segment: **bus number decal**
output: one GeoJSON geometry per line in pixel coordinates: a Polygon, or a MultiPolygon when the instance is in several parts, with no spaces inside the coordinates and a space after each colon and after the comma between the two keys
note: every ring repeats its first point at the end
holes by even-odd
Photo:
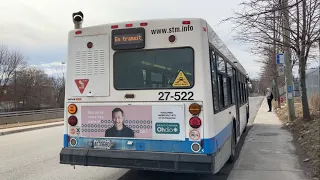
{"type": "Polygon", "coordinates": [[[187,92],[184,91],[180,92],[175,92],[174,94],[170,94],[170,92],[160,92],[158,93],[159,97],[158,100],[169,100],[173,99],[177,101],[182,100],[194,100],[193,97],[194,93],[191,91],[187,92]]]}

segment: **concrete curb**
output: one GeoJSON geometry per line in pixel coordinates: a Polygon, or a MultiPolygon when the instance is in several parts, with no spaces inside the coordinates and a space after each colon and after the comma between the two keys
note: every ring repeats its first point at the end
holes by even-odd
{"type": "Polygon", "coordinates": [[[65,123],[63,122],[62,122],[58,124],[51,124],[47,125],[45,124],[40,126],[34,127],[30,127],[26,126],[26,128],[13,130],[4,132],[0,132],[0,136],[11,134],[16,133],[30,131],[38,129],[50,128],[51,127],[61,126],[65,123]]]}
{"type": "Polygon", "coordinates": [[[260,103],[260,106],[257,112],[251,125],[253,126],[254,125],[258,122],[256,121],[257,117],[261,116],[258,114],[261,113],[263,110],[263,104],[266,103],[267,103],[267,99],[265,98],[263,98],[260,103]]]}
{"type": "MultiPolygon", "coordinates": [[[[257,111],[253,117],[252,123],[248,123],[247,125],[249,126],[253,126],[255,123],[255,121],[259,112],[261,108],[263,103],[264,103],[265,99],[265,97],[261,97],[263,98],[259,101],[259,107],[257,111]]],[[[251,114],[250,115],[251,117],[251,114]]]]}

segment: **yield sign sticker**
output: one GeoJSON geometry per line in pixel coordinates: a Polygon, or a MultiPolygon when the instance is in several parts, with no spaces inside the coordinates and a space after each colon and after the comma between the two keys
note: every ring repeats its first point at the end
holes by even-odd
{"type": "Polygon", "coordinates": [[[75,82],[76,83],[79,90],[81,94],[83,93],[89,81],[89,79],[76,79],[75,82]]]}

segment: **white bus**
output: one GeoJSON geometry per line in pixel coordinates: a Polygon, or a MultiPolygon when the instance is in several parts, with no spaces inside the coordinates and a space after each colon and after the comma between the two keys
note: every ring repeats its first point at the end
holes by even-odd
{"type": "Polygon", "coordinates": [[[145,20],[106,24],[82,28],[83,16],[81,12],[73,13],[75,29],[69,32],[68,41],[68,51],[65,104],[66,108],[64,116],[64,146],[60,153],[60,163],[73,165],[111,167],[147,170],[192,173],[217,173],[228,160],[233,162],[235,154],[235,148],[246,127],[249,116],[248,89],[248,80],[245,70],[225,46],[205,20],[198,18],[145,20]]]}

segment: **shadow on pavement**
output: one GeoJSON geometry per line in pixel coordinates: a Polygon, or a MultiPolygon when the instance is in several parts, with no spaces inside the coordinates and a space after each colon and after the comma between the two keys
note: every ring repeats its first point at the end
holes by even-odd
{"type": "MultiPolygon", "coordinates": [[[[234,166],[234,163],[230,164],[225,164],[225,165],[220,171],[220,172],[214,175],[205,175],[189,174],[177,173],[157,172],[149,171],[131,170],[129,171],[120,178],[117,180],[165,180],[172,180],[170,179],[179,180],[227,180],[234,166]]],[[[251,124],[252,124],[262,103],[264,97],[251,97],[249,98],[250,102],[250,114],[249,123],[247,126],[247,130],[243,133],[239,142],[236,149],[236,158],[235,163],[239,156],[239,155],[243,145],[248,133],[252,126],[251,124]]]]}
{"type": "MultiPolygon", "coordinates": [[[[227,180],[230,173],[233,168],[234,164],[234,163],[230,164],[225,164],[225,165],[220,171],[220,172],[214,175],[203,175],[191,174],[177,173],[159,172],[136,170],[131,170],[129,171],[120,178],[117,180],[152,180],[172,180],[170,179],[179,180],[227,180]]],[[[248,124],[247,130],[248,131],[244,132],[237,146],[236,151],[236,161],[239,157],[239,155],[244,142],[247,135],[252,126],[248,124]]]]}

